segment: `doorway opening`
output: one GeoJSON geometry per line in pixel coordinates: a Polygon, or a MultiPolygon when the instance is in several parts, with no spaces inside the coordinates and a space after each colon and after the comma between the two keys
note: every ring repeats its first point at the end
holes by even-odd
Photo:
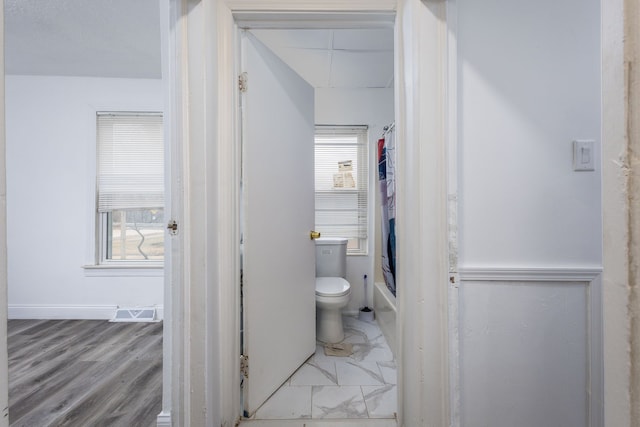
{"type": "MultiPolygon", "coordinates": [[[[282,123],[276,123],[274,111],[282,109],[276,95],[271,95],[261,115],[246,98],[255,95],[263,81],[255,71],[244,68],[251,56],[243,43],[239,73],[245,78],[246,90],[240,101],[242,128],[241,240],[242,244],[241,351],[247,377],[243,378],[243,416],[254,419],[338,418],[394,418],[397,408],[395,357],[383,332],[393,333],[396,327],[382,327],[375,321],[367,322],[357,318],[361,307],[374,307],[373,294],[374,282],[382,281],[380,233],[380,201],[378,177],[378,144],[395,121],[394,102],[394,43],[393,16],[375,25],[349,24],[319,28],[253,28],[242,31],[240,38],[250,39],[258,56],[270,67],[285,65],[290,71],[276,71],[267,85],[271,88],[291,83],[294,72],[311,87],[311,122],[295,115],[309,106],[308,100],[293,101],[293,107],[282,123]],[[315,341],[315,299],[313,289],[299,292],[298,282],[314,283],[314,243],[307,238],[295,252],[311,263],[301,262],[303,278],[293,284],[295,296],[285,289],[273,298],[274,281],[283,282],[293,268],[285,266],[273,276],[268,276],[278,261],[255,251],[251,246],[259,238],[277,255],[289,253],[290,245],[267,238],[263,231],[273,227],[277,236],[288,234],[274,225],[277,221],[268,213],[274,204],[279,214],[292,211],[299,217],[304,203],[309,203],[310,222],[301,224],[299,232],[292,237],[299,240],[301,234],[316,227],[318,215],[313,206],[318,201],[313,187],[314,163],[303,163],[302,157],[313,155],[313,137],[317,125],[364,127],[367,133],[367,175],[366,229],[359,247],[360,253],[347,256],[347,278],[351,287],[351,299],[344,311],[345,342],[352,345],[353,354],[343,357],[326,356],[323,344],[315,341]],[[310,144],[298,155],[280,146],[285,131],[299,126],[297,145],[310,144]],[[303,185],[309,185],[304,195],[291,197],[291,192],[303,185]],[[262,332],[251,338],[251,327],[259,322],[262,332]],[[253,383],[265,380],[258,391],[251,390],[253,383]],[[254,121],[263,121],[260,132],[253,129],[254,121]],[[268,174],[275,176],[274,184],[264,184],[268,174]],[[254,371],[270,371],[257,380],[254,371]],[[290,317],[300,307],[305,307],[299,317],[290,317]],[[286,335],[280,344],[279,334],[303,337],[295,340],[286,335]],[[263,348],[272,355],[257,354],[263,348]],[[293,352],[291,346],[301,347],[293,352]]],[[[303,84],[294,84],[288,99],[304,94],[303,84]]],[[[290,221],[285,219],[283,228],[290,229],[290,221]]],[[[336,216],[336,223],[345,219],[336,216]]]]}
{"type": "Polygon", "coordinates": [[[6,199],[1,228],[5,229],[5,218],[12,225],[3,236],[3,274],[5,306],[2,339],[4,350],[0,385],[5,418],[15,425],[95,424],[117,414],[121,425],[151,425],[162,406],[162,338],[164,323],[107,323],[123,307],[142,307],[164,319],[163,270],[163,136],[163,84],[161,68],[160,1],[144,0],[134,4],[118,1],[95,4],[52,1],[47,7],[19,1],[4,1],[4,31],[5,72],[3,76],[3,111],[8,169],[3,162],[1,175],[6,177],[6,199]],[[126,399],[109,399],[110,390],[122,390],[130,386],[139,393],[124,393],[126,399]],[[44,256],[38,257],[38,268],[28,265],[36,244],[44,256]],[[42,220],[42,208],[36,201],[51,200],[46,209],[47,222],[42,220]],[[135,366],[144,357],[146,367],[135,366]]]}
{"type": "Polygon", "coordinates": [[[163,395],[164,420],[184,423],[185,418],[200,424],[234,424],[240,414],[240,321],[239,289],[238,269],[240,236],[238,226],[240,152],[236,137],[238,85],[229,83],[238,81],[237,26],[257,28],[253,23],[295,27],[331,22],[379,23],[384,18],[394,28],[397,36],[395,57],[396,87],[408,89],[395,92],[396,131],[403,148],[398,154],[399,170],[398,183],[398,234],[411,233],[412,239],[399,239],[399,253],[398,332],[398,353],[399,423],[410,424],[426,420],[435,425],[449,424],[450,388],[447,375],[449,354],[446,338],[448,311],[447,221],[446,150],[446,108],[447,4],[443,2],[418,2],[369,1],[346,4],[337,0],[318,2],[264,2],[250,4],[228,0],[214,8],[172,9],[173,64],[177,73],[170,83],[173,103],[175,159],[191,158],[188,168],[177,162],[172,194],[179,198],[183,195],[190,226],[184,230],[184,240],[178,233],[176,247],[184,242],[194,252],[175,250],[172,254],[172,307],[170,352],[164,352],[170,363],[164,377],[174,379],[163,395]],[[195,37],[187,37],[184,24],[194,23],[195,37]],[[211,184],[205,194],[190,188],[200,189],[204,179],[211,184]],[[429,381],[413,373],[417,371],[429,373],[429,381]],[[203,52],[212,52],[211,61],[205,59],[203,52]],[[218,408],[203,412],[200,408],[218,408]],[[201,262],[210,253],[214,255],[201,262]]]}

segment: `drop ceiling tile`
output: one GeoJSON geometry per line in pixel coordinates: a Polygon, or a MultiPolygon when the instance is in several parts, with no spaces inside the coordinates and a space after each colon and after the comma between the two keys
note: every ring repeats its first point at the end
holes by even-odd
{"type": "Polygon", "coordinates": [[[265,29],[251,31],[286,63],[312,85],[319,88],[334,87],[350,88],[373,87],[388,87],[393,81],[393,29],[325,30],[278,30],[265,29]],[[340,50],[330,50],[332,39],[334,47],[339,46],[340,50]]]}
{"type": "Polygon", "coordinates": [[[316,50],[289,48],[279,48],[273,51],[286,63],[304,79],[314,87],[328,87],[330,65],[329,58],[329,52],[324,50],[316,50]]]}
{"type": "Polygon", "coordinates": [[[333,48],[340,50],[393,50],[394,46],[394,33],[392,28],[384,28],[382,29],[348,29],[334,30],[333,48]]]}
{"type": "Polygon", "coordinates": [[[331,48],[331,30],[315,29],[304,30],[286,29],[281,30],[267,29],[255,29],[250,31],[266,45],[274,49],[275,46],[293,48],[320,49],[327,49],[331,48]]]}
{"type": "Polygon", "coordinates": [[[334,51],[331,69],[330,83],[332,87],[387,87],[388,84],[393,81],[393,52],[350,52],[334,51]]]}

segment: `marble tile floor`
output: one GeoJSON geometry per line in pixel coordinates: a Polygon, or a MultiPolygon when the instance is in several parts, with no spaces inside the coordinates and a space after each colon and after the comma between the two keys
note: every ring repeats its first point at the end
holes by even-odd
{"type": "Polygon", "coordinates": [[[344,316],[345,342],[353,343],[353,354],[348,357],[325,356],[322,343],[317,345],[316,353],[288,379],[285,383],[256,413],[253,419],[263,420],[288,419],[384,419],[395,418],[397,402],[396,379],[396,365],[391,351],[377,323],[361,321],[355,317],[344,316]]]}

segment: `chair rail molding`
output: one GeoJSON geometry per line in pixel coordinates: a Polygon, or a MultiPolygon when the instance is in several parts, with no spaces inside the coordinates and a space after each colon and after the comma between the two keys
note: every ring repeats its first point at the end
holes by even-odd
{"type": "MultiPolygon", "coordinates": [[[[495,287],[503,292],[510,288],[519,289],[531,287],[540,287],[541,295],[546,295],[546,284],[551,285],[550,289],[561,287],[567,290],[576,289],[581,286],[586,289],[586,306],[583,308],[586,320],[587,346],[585,355],[587,360],[586,380],[588,389],[587,406],[589,426],[594,427],[602,426],[604,417],[603,348],[603,338],[602,276],[603,268],[599,266],[544,267],[462,266],[456,273],[451,273],[450,302],[455,311],[462,302],[463,289],[471,291],[484,286],[485,292],[495,287]]],[[[457,359],[452,362],[458,371],[462,361],[459,344],[461,339],[458,328],[454,328],[451,334],[453,354],[457,359]]],[[[462,381],[459,375],[454,375],[453,390],[461,390],[462,381]]],[[[459,414],[455,414],[455,420],[459,420],[459,414]]],[[[455,404],[460,408],[460,401],[455,404]]],[[[460,316],[460,310],[455,315],[460,316]]]]}
{"type": "Polygon", "coordinates": [[[459,267],[458,274],[461,281],[493,281],[526,282],[591,282],[597,278],[602,272],[602,267],[564,267],[560,268],[556,267],[459,267]]]}

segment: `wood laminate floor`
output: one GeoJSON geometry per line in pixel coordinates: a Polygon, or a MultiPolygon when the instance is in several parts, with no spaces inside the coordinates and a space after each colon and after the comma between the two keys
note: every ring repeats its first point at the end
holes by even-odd
{"type": "Polygon", "coordinates": [[[139,427],[155,426],[157,416],[161,410],[162,370],[162,323],[114,323],[92,320],[10,320],[8,324],[9,376],[9,417],[11,426],[37,427],[52,426],[96,426],[139,427]]]}

